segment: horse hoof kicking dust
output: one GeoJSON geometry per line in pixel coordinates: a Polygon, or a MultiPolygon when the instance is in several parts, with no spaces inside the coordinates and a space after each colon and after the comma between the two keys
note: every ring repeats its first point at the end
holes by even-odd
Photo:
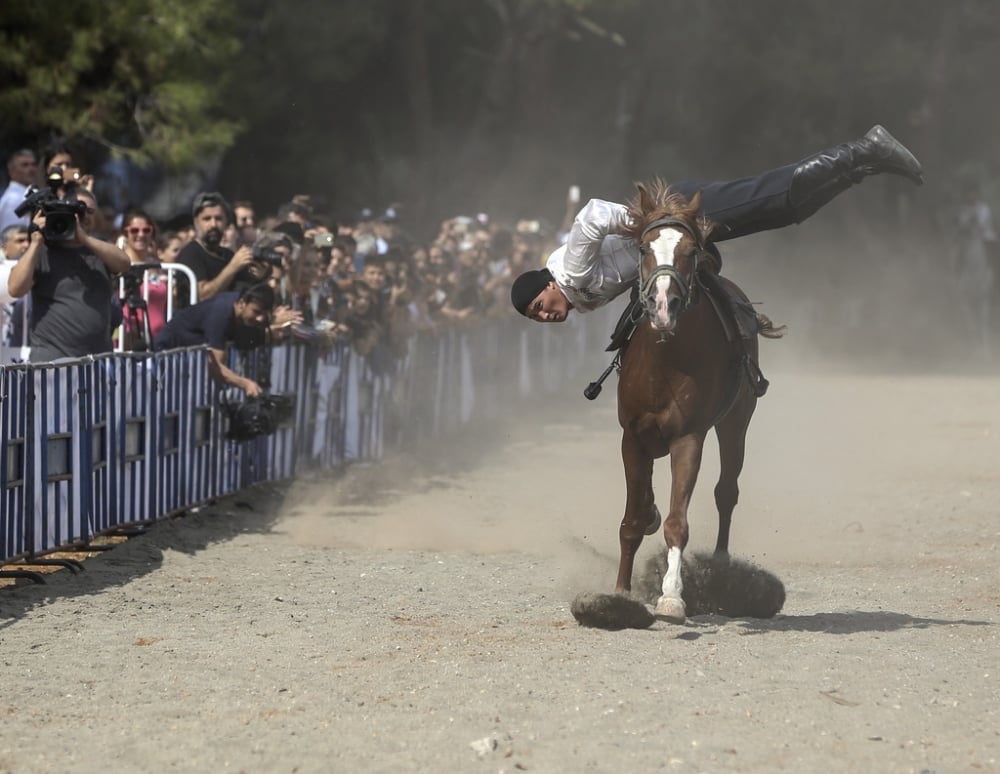
{"type": "Polygon", "coordinates": [[[720,554],[694,553],[686,558],[682,568],[683,593],[681,599],[663,597],[661,591],[663,578],[667,571],[667,551],[649,557],[637,578],[635,595],[582,592],[572,601],[571,612],[580,625],[614,631],[650,628],[657,620],[673,624],[684,624],[687,616],[718,615],[733,618],[772,618],[779,613],[785,601],[785,590],[782,581],[771,573],[748,561],[720,554]]]}
{"type": "Polygon", "coordinates": [[[656,620],[649,608],[639,600],[623,594],[617,594],[582,592],[576,596],[571,606],[571,612],[579,624],[583,626],[616,631],[624,629],[648,629],[656,620]]]}
{"type": "MultiPolygon", "coordinates": [[[[735,618],[772,618],[780,611],[785,601],[785,590],[782,581],[773,574],[748,561],[721,554],[697,553],[685,557],[682,567],[682,603],[688,615],[718,615],[735,618]]],[[[661,599],[662,580],[667,571],[667,551],[662,551],[648,559],[637,580],[635,592],[638,597],[653,603],[661,599]]],[[[656,615],[660,615],[658,602],[656,615]]]]}

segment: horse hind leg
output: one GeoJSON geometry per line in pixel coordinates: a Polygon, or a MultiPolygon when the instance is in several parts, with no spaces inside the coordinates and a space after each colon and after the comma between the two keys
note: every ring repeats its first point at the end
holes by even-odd
{"type": "Polygon", "coordinates": [[[747,390],[737,403],[716,427],[720,458],[720,475],[714,491],[714,495],[719,517],[719,528],[715,550],[717,556],[728,555],[732,515],[739,498],[738,479],[744,466],[746,433],[757,401],[747,390]]]}
{"type": "Polygon", "coordinates": [[[661,594],[656,603],[655,612],[658,617],[674,623],[683,623],[686,618],[686,607],[682,597],[682,555],[689,538],[687,511],[700,468],[704,437],[697,435],[689,435],[675,441],[670,448],[672,478],[670,510],[663,526],[667,552],[667,569],[662,582],[661,594]]]}
{"type": "Polygon", "coordinates": [[[653,502],[652,478],[653,460],[633,435],[626,431],[622,440],[622,456],[625,473],[627,494],[625,512],[619,529],[620,543],[620,561],[616,587],[618,593],[630,591],[635,556],[645,534],[649,534],[648,529],[650,524],[660,516],[653,502]]]}

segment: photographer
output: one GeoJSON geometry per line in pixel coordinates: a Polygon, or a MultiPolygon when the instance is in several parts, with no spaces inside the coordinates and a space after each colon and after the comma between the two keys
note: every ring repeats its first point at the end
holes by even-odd
{"type": "Polygon", "coordinates": [[[59,358],[72,358],[111,351],[113,275],[126,271],[129,266],[128,256],[120,249],[90,235],[98,205],[94,194],[80,186],[63,200],[40,199],[32,220],[29,246],[11,271],[7,287],[11,296],[17,299],[32,291],[29,344],[32,362],[46,362],[59,358]]]}
{"type": "Polygon", "coordinates": [[[66,144],[56,142],[44,150],[42,168],[51,187],[54,181],[60,188],[56,191],[61,197],[67,194],[76,186],[81,186],[90,191],[94,191],[95,181],[93,175],[83,173],[81,169],[75,166],[72,153],[66,144]]]}
{"type": "Polygon", "coordinates": [[[275,299],[274,292],[267,284],[258,284],[242,292],[224,292],[178,312],[166,325],[154,341],[153,348],[157,351],[205,344],[209,346],[209,374],[218,382],[245,390],[247,397],[255,397],[261,394],[262,388],[251,379],[238,375],[225,365],[227,343],[234,341],[250,341],[250,349],[265,343],[264,334],[275,299]]]}
{"type": "Polygon", "coordinates": [[[292,264],[295,251],[293,241],[285,234],[274,231],[266,231],[261,233],[253,245],[252,251],[255,261],[266,263],[267,269],[265,276],[267,283],[276,292],[274,312],[271,316],[271,325],[270,330],[273,336],[279,337],[286,333],[289,326],[302,322],[302,314],[291,307],[286,298],[287,292],[289,268],[292,264]]]}
{"type": "Polygon", "coordinates": [[[224,247],[222,242],[225,231],[232,218],[229,205],[219,193],[202,192],[196,196],[192,208],[195,236],[178,254],[177,262],[189,266],[197,279],[198,300],[205,301],[224,291],[244,289],[265,280],[269,271],[268,262],[256,259],[250,246],[243,246],[234,252],[224,247]]]}

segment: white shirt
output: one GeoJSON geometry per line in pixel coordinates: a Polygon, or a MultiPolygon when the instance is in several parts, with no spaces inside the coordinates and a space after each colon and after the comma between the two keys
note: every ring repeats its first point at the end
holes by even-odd
{"type": "MultiPolygon", "coordinates": [[[[7,342],[10,335],[14,299],[10,296],[8,286],[10,273],[16,262],[4,260],[0,262],[0,351],[7,342]]],[[[0,358],[0,362],[5,362],[9,359],[5,356],[0,358]]]]}
{"type": "Polygon", "coordinates": [[[12,304],[16,300],[9,293],[9,278],[11,271],[16,264],[16,262],[3,259],[0,263],[0,305],[12,304]]]}
{"type": "Polygon", "coordinates": [[[557,249],[549,256],[546,265],[561,290],[577,311],[588,312],[603,306],[627,290],[637,281],[640,258],[638,244],[615,233],[627,219],[627,209],[624,205],[592,198],[576,216],[565,245],[557,249]]]}
{"type": "Polygon", "coordinates": [[[28,187],[11,180],[0,199],[0,232],[8,226],[18,224],[30,226],[29,214],[20,217],[16,216],[14,211],[24,200],[28,187]]]}

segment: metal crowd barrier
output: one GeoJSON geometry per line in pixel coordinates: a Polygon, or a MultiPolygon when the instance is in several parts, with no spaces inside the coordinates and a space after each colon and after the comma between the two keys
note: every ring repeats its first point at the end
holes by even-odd
{"type": "MultiPolygon", "coordinates": [[[[143,317],[147,312],[150,299],[150,290],[159,283],[163,281],[164,295],[164,319],[169,320],[173,317],[175,296],[183,289],[187,290],[186,306],[191,306],[197,303],[198,297],[197,279],[193,271],[187,265],[176,263],[133,265],[133,270],[141,268],[141,277],[129,277],[122,275],[119,279],[118,297],[122,302],[123,322],[116,330],[114,337],[116,352],[127,351],[126,338],[144,336],[144,330],[136,329],[143,326],[143,317]],[[129,283],[134,282],[139,294],[138,300],[131,298],[129,283]],[[185,277],[186,281],[183,285],[178,282],[179,275],[185,277]],[[132,301],[139,301],[134,309],[132,301]],[[161,274],[166,276],[165,282],[161,279],[161,274]]],[[[24,329],[26,339],[28,326],[25,322],[24,329]]],[[[151,349],[152,341],[146,341],[146,345],[151,349]]],[[[21,344],[27,346],[26,340],[21,344]]]]}
{"type": "Polygon", "coordinates": [[[347,343],[325,353],[308,344],[281,344],[233,360],[233,367],[267,384],[272,392],[296,395],[296,416],[275,433],[245,442],[228,441],[225,396],[209,377],[204,347],[158,353],[111,353],[58,364],[19,364],[0,367],[0,563],[36,557],[61,549],[86,545],[98,535],[164,518],[262,481],[286,480],[305,469],[334,471],[358,461],[376,462],[387,448],[411,447],[427,439],[461,431],[476,422],[496,418],[504,407],[560,389],[583,403],[580,391],[593,374],[580,372],[582,366],[591,367],[607,332],[605,324],[529,327],[507,323],[483,324],[473,330],[418,334],[409,340],[404,353],[376,351],[362,358],[347,343]]]}

